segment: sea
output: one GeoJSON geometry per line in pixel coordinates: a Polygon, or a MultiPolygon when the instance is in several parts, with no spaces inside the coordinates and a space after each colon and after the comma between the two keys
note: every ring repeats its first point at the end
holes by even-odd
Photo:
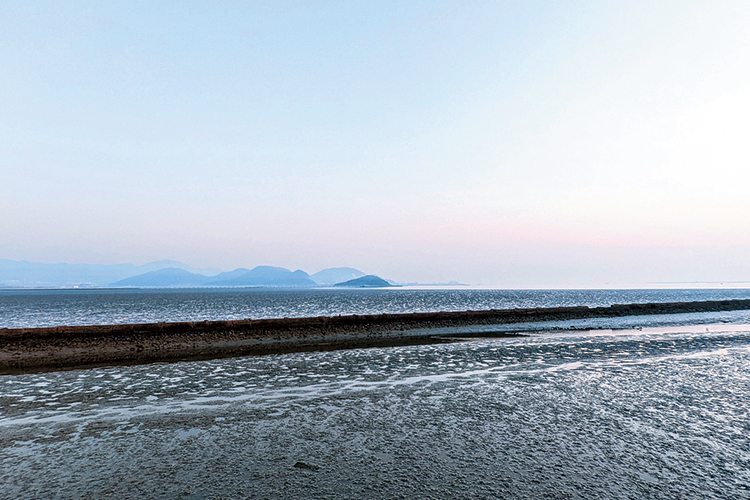
{"type": "MultiPolygon", "coordinates": [[[[542,499],[750,499],[750,310],[532,323],[512,327],[525,336],[468,339],[453,343],[298,353],[0,376],[0,499],[311,499],[390,498],[476,499],[499,498],[542,499]]],[[[750,290],[478,290],[460,289],[302,290],[256,289],[80,290],[0,290],[0,328],[47,326],[515,308],[750,298],[750,290]]]]}

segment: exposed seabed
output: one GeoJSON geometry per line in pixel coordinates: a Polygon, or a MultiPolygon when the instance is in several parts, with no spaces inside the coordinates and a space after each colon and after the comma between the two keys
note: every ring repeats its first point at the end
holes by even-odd
{"type": "Polygon", "coordinates": [[[0,374],[39,372],[100,366],[144,364],[154,362],[194,360],[239,356],[336,349],[441,343],[474,336],[508,336],[514,333],[506,325],[550,321],[602,318],[643,315],[694,313],[750,309],[750,300],[710,301],[614,305],[607,307],[568,307],[346,316],[227,321],[50,327],[46,328],[0,329],[0,374]],[[506,326],[502,331],[492,331],[494,325],[506,326]]]}

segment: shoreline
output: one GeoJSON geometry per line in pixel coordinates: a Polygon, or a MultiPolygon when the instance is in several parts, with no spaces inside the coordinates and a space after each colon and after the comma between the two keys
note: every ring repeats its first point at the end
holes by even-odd
{"type": "MultiPolygon", "coordinates": [[[[725,300],[717,301],[625,304],[616,304],[606,307],[579,306],[546,308],[414,313],[220,321],[71,326],[10,329],[0,329],[0,375],[89,368],[104,366],[127,365],[209,359],[306,351],[427,344],[457,341],[475,335],[469,332],[439,332],[439,329],[450,329],[470,326],[520,324],[532,322],[646,315],[750,310],[750,300],[725,300]]],[[[513,332],[481,332],[483,337],[517,337],[513,332]]]]}

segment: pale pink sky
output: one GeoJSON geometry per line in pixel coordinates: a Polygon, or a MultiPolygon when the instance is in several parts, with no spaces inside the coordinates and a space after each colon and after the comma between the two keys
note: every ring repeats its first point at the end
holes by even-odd
{"type": "Polygon", "coordinates": [[[269,264],[311,272],[343,264],[401,281],[458,281],[502,287],[635,286],[664,281],[750,281],[750,47],[749,2],[637,2],[505,3],[435,2],[360,6],[332,3],[216,8],[164,4],[158,9],[137,5],[81,7],[74,3],[5,3],[0,9],[0,184],[0,258],[49,262],[133,263],[173,258],[197,267],[233,268],[269,264]]]}

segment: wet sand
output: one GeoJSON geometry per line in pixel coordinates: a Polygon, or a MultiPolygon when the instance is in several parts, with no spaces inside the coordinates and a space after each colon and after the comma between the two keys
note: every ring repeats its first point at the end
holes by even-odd
{"type": "MultiPolygon", "coordinates": [[[[531,322],[662,314],[674,314],[742,310],[750,310],[750,300],[711,301],[612,305],[608,307],[570,307],[369,315],[251,320],[52,327],[44,328],[0,329],[0,374],[36,372],[83,368],[101,366],[218,358],[223,357],[270,354],[299,351],[423,344],[453,341],[478,334],[453,329],[479,325],[502,325],[531,322]]],[[[496,332],[494,336],[512,336],[507,332],[496,332]]],[[[492,336],[494,332],[483,331],[480,336],[492,336]]]]}

